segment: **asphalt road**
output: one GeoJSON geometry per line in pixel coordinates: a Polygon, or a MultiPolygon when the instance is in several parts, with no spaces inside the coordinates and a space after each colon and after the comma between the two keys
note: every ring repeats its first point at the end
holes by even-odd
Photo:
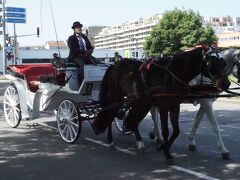
{"type": "Polygon", "coordinates": [[[10,128],[5,121],[3,110],[3,96],[4,90],[8,85],[5,83],[0,83],[0,180],[18,179],[25,180],[32,179],[37,180],[44,179],[73,180],[77,179],[92,180],[134,179],[138,180],[145,179],[164,179],[169,180],[184,179],[206,179],[210,180],[219,179],[240,179],[240,121],[239,117],[240,109],[239,103],[228,101],[217,101],[214,105],[216,116],[220,124],[223,141],[231,154],[231,160],[222,160],[217,148],[215,137],[209,124],[206,118],[200,125],[196,139],[197,147],[197,152],[188,151],[187,144],[187,136],[190,131],[193,119],[196,115],[196,111],[199,106],[195,106],[188,104],[181,105],[180,123],[181,129],[181,133],[173,145],[171,151],[174,156],[174,165],[170,166],[166,163],[162,152],[155,151],[155,142],[149,139],[148,134],[152,127],[152,122],[149,115],[146,117],[141,125],[140,130],[144,140],[146,150],[144,154],[137,154],[135,147],[135,140],[134,136],[127,136],[121,135],[114,127],[114,137],[118,150],[112,150],[107,147],[106,140],[106,135],[95,136],[88,122],[84,122],[79,140],[75,144],[71,144],[64,143],[55,129],[56,127],[54,115],[46,113],[41,114],[42,118],[33,122],[23,120],[17,129],[10,128]]]}

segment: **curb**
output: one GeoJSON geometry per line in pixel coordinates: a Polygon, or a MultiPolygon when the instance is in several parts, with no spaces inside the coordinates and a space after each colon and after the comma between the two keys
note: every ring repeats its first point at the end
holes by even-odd
{"type": "Polygon", "coordinates": [[[235,104],[240,103],[240,98],[218,98],[217,101],[219,102],[232,103],[237,103],[235,104]]]}
{"type": "Polygon", "coordinates": [[[5,79],[0,79],[0,83],[10,83],[12,81],[5,79]]]}

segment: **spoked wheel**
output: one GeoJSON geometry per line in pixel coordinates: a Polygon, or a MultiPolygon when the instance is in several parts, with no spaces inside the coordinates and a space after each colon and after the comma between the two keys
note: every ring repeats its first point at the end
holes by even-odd
{"type": "Polygon", "coordinates": [[[114,120],[114,123],[118,131],[124,134],[125,135],[129,135],[133,133],[132,131],[123,131],[123,121],[125,120],[129,113],[130,107],[125,104],[124,103],[123,107],[121,107],[117,115],[114,120]]]}
{"type": "Polygon", "coordinates": [[[10,127],[15,128],[17,128],[21,121],[21,114],[19,98],[17,90],[15,86],[14,85],[10,85],[6,90],[4,94],[4,99],[3,106],[5,118],[10,127]]]}
{"type": "Polygon", "coordinates": [[[63,140],[68,143],[74,143],[78,138],[80,134],[81,130],[82,123],[80,119],[80,113],[74,102],[73,102],[70,100],[64,100],[59,106],[57,112],[56,118],[57,122],[57,126],[60,134],[63,140]]]}

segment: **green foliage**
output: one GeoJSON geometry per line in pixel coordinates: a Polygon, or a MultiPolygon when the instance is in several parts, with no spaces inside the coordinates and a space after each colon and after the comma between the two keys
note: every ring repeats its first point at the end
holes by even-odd
{"type": "Polygon", "coordinates": [[[217,41],[217,38],[213,30],[210,26],[202,27],[202,20],[200,14],[195,12],[192,10],[185,10],[173,9],[175,10],[165,12],[162,19],[158,25],[151,31],[149,36],[147,36],[145,41],[144,48],[145,52],[150,55],[161,55],[159,54],[168,55],[172,55],[178,52],[180,52],[188,48],[200,43],[210,45],[217,41]]]}

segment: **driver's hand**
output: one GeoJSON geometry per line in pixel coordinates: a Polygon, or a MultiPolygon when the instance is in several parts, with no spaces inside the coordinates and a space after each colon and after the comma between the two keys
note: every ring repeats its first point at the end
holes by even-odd
{"type": "Polygon", "coordinates": [[[87,55],[91,55],[93,51],[94,50],[86,50],[84,54],[87,55]]]}

